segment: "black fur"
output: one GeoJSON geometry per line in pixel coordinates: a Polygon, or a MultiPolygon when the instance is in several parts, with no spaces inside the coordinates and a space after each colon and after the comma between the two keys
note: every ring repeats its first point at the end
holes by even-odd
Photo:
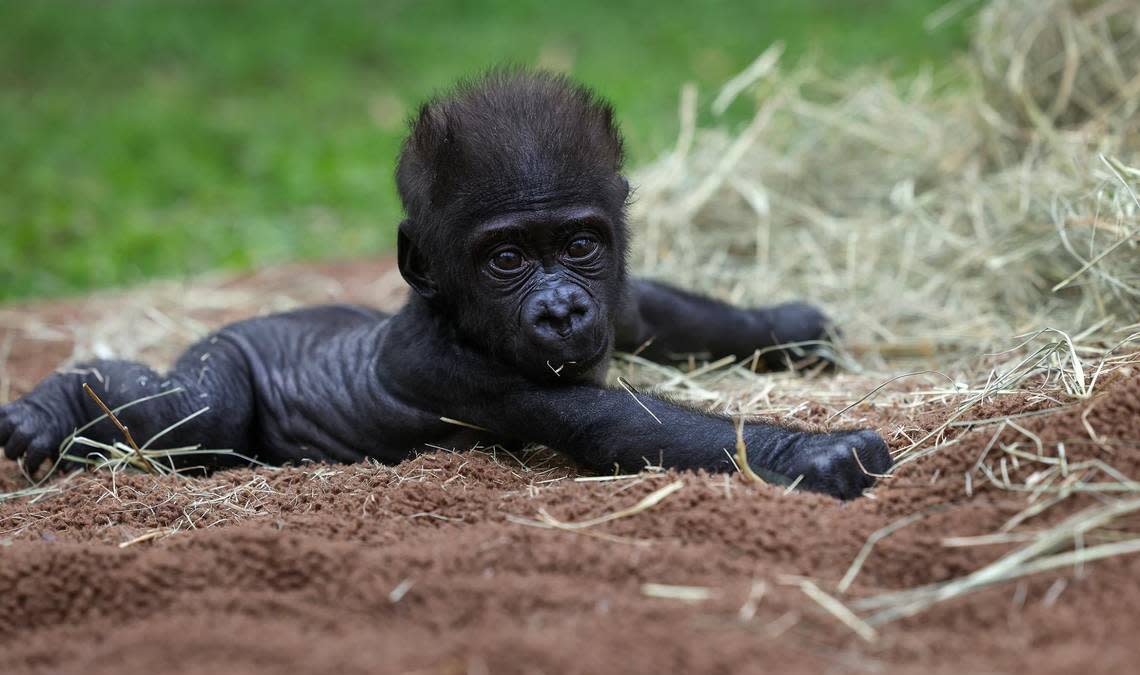
{"type": "MultiPolygon", "coordinates": [[[[398,255],[401,272],[416,292],[400,312],[392,316],[354,305],[319,307],[235,323],[191,348],[165,377],[133,362],[95,361],[50,377],[24,398],[0,408],[0,445],[34,471],[56,453],[65,436],[100,413],[80,388],[87,381],[111,407],[177,387],[182,391],[121,411],[120,417],[142,440],[208,406],[209,410],[162,437],[156,447],[204,446],[235,449],[267,462],[382,460],[395,463],[431,446],[499,442],[548,444],[598,471],[637,471],[650,462],[681,469],[732,470],[733,421],[602,384],[614,347],[664,360],[683,353],[748,356],[757,348],[823,337],[827,318],[799,302],[770,308],[740,309],[660,284],[626,277],[628,184],[622,174],[622,143],[610,106],[586,89],[556,75],[499,70],[421,107],[400,156],[396,182],[408,217],[399,226],[398,255]],[[486,429],[477,434],[444,418],[486,429]]],[[[750,462],[757,471],[791,481],[802,474],[801,487],[845,498],[856,497],[892,464],[883,441],[871,431],[811,434],[753,421],[743,427],[750,462]]],[[[105,420],[84,433],[104,441],[119,440],[116,429],[105,420]]]]}

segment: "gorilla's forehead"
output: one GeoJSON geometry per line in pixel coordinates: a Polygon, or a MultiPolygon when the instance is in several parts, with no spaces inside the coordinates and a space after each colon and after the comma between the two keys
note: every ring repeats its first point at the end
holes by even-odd
{"type": "Polygon", "coordinates": [[[611,184],[617,177],[607,180],[596,177],[574,176],[539,179],[534,176],[520,178],[508,176],[493,176],[467,181],[454,189],[451,206],[455,218],[482,222],[533,213],[536,220],[544,214],[582,212],[589,211],[603,216],[621,206],[614,203],[611,184]]]}

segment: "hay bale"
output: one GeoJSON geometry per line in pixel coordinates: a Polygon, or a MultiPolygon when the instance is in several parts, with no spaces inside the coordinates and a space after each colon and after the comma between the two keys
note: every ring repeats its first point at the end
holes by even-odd
{"type": "MultiPolygon", "coordinates": [[[[823,303],[841,323],[849,342],[871,357],[895,352],[890,346],[914,340],[933,342],[950,359],[1009,344],[1008,337],[1047,326],[1104,338],[1140,317],[1140,178],[1137,138],[1139,91],[1097,94],[1098,123],[1061,127],[1042,116],[1030,128],[1015,124],[995,110],[992,91],[961,71],[955,82],[937,82],[928,73],[901,84],[874,72],[835,81],[808,68],[785,74],[772,67],[748,88],[758,107],[753,122],[741,131],[694,128],[696,97],[686,97],[681,138],[675,151],[639,171],[631,218],[640,238],[633,261],[640,272],[705,290],[731,301],[761,304],[801,296],[823,303]]],[[[1065,100],[1057,118],[1095,109],[1088,103],[1097,90],[1074,87],[1067,97],[1040,95],[1051,102],[1065,100]]],[[[1081,4],[1086,26],[1106,26],[1123,11],[1112,1],[1081,4]]],[[[1080,47],[1102,54],[1131,54],[1134,46],[1111,32],[1080,47]]],[[[1048,68],[1032,59],[1055,57],[1038,49],[1026,51],[1023,73],[1044,73],[1048,68]]],[[[983,13],[992,28],[1002,9],[1031,3],[996,0],[983,13]]],[[[1088,28],[1087,40],[1102,35],[1088,28]]]]}
{"type": "Polygon", "coordinates": [[[1011,123],[1026,126],[1052,125],[1070,127],[1105,118],[1125,119],[1136,116],[1140,99],[1140,4],[1133,0],[994,0],[980,12],[972,48],[985,85],[987,103],[1011,123]]]}

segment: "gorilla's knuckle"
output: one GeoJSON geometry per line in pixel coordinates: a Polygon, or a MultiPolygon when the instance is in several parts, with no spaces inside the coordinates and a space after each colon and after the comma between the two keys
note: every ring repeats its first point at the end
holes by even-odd
{"type": "Polygon", "coordinates": [[[858,497],[866,489],[874,485],[878,476],[890,468],[890,456],[885,444],[878,434],[869,430],[812,435],[807,438],[804,461],[801,471],[803,475],[803,486],[807,489],[828,494],[843,499],[858,497]]]}
{"type": "Polygon", "coordinates": [[[45,434],[40,434],[29,443],[26,455],[32,459],[43,459],[55,455],[58,446],[51,437],[45,434]]]}
{"type": "Polygon", "coordinates": [[[826,314],[818,307],[809,303],[796,301],[789,303],[783,306],[784,311],[790,318],[811,319],[824,319],[826,314]]]}
{"type": "Polygon", "coordinates": [[[892,467],[893,461],[887,445],[881,436],[872,430],[862,430],[856,433],[855,451],[863,468],[873,474],[883,474],[892,467]]]}

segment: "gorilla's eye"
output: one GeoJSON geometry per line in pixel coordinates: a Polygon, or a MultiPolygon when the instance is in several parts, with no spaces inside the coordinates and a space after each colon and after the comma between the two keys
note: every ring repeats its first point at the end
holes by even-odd
{"type": "Polygon", "coordinates": [[[524,258],[519,250],[511,248],[500,250],[493,255],[491,259],[492,266],[497,270],[505,272],[511,272],[516,271],[523,266],[524,258]]]}
{"type": "Polygon", "coordinates": [[[589,237],[579,237],[572,241],[566,249],[567,255],[574,259],[583,259],[592,255],[598,248],[598,241],[589,237]]]}

